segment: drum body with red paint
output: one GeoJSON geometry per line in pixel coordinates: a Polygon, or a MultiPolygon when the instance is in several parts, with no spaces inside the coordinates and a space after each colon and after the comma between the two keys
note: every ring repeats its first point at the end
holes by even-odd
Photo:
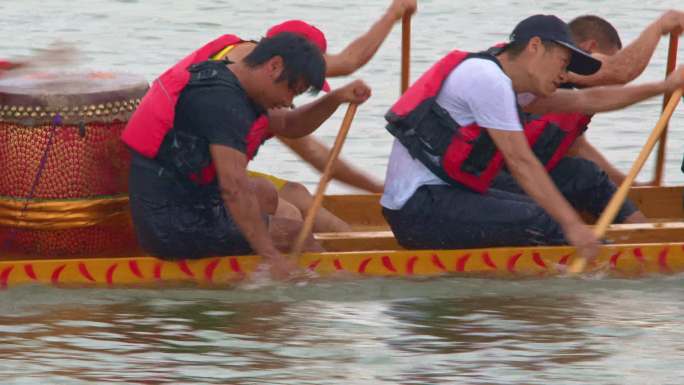
{"type": "Polygon", "coordinates": [[[47,257],[114,254],[130,252],[137,247],[127,211],[127,177],[130,160],[129,151],[120,139],[121,131],[149,86],[144,79],[136,75],[93,72],[85,74],[66,74],[42,73],[0,79],[0,162],[3,171],[0,175],[0,255],[14,254],[47,257]]]}

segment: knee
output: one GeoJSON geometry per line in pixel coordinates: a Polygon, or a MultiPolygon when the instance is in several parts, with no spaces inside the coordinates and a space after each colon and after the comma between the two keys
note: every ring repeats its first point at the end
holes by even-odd
{"type": "Polygon", "coordinates": [[[306,196],[310,197],[311,195],[307,188],[303,184],[296,182],[289,181],[282,187],[281,191],[286,193],[295,195],[300,196],[306,196]]]}
{"type": "Polygon", "coordinates": [[[283,199],[279,199],[277,209],[275,215],[277,217],[295,220],[298,221],[302,221],[302,214],[300,210],[291,203],[283,199]]]}
{"type": "MultiPolygon", "coordinates": [[[[298,237],[303,225],[302,221],[280,218],[272,218],[271,222],[269,226],[269,231],[275,247],[284,252],[289,252],[295,241],[298,237]]],[[[313,239],[313,234],[309,233],[305,241],[304,249],[308,251],[321,251],[320,245],[313,239]]]]}
{"type": "Polygon", "coordinates": [[[278,193],[273,184],[268,180],[261,178],[250,178],[250,182],[252,190],[257,198],[262,213],[271,215],[276,212],[278,205],[278,193]]]}
{"type": "Polygon", "coordinates": [[[564,162],[559,163],[558,167],[565,168],[567,173],[574,175],[586,175],[584,176],[593,175],[608,175],[596,163],[590,160],[582,158],[576,157],[566,157],[564,162]]]}
{"type": "Polygon", "coordinates": [[[604,170],[601,168],[594,162],[590,160],[582,158],[578,158],[578,169],[580,172],[584,172],[596,174],[605,174],[604,170]]]}
{"type": "Polygon", "coordinates": [[[606,172],[595,163],[593,161],[581,158],[565,158],[563,162],[559,163],[558,170],[553,170],[563,176],[561,180],[567,181],[560,184],[570,183],[574,191],[583,191],[608,190],[614,190],[615,186],[610,180],[606,172]]]}
{"type": "Polygon", "coordinates": [[[295,182],[287,182],[281,189],[279,193],[283,198],[292,203],[296,206],[301,210],[306,210],[306,206],[312,201],[312,196],[308,190],[303,184],[295,182]]]}

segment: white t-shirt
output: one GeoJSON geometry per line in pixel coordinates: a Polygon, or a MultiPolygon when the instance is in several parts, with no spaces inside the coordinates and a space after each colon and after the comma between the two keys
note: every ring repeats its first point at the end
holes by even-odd
{"type": "MultiPolygon", "coordinates": [[[[530,94],[515,95],[510,78],[505,74],[497,64],[490,60],[477,58],[472,58],[464,61],[448,75],[444,82],[436,100],[461,127],[475,122],[482,127],[511,131],[519,131],[523,129],[520,121],[515,99],[523,105],[530,103],[535,98],[530,94]]],[[[444,185],[445,182],[435,175],[417,159],[412,158],[408,150],[395,138],[390,156],[386,175],[384,192],[380,204],[388,209],[399,210],[421,185],[444,185]]]]}

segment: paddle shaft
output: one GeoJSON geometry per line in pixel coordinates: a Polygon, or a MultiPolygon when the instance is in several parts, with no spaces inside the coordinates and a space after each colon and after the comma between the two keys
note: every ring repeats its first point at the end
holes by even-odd
{"type": "MultiPolygon", "coordinates": [[[[667,131],[667,125],[666,125],[658,143],[657,158],[653,184],[659,187],[662,183],[664,174],[666,149],[667,131]]],[[[666,77],[675,70],[677,59],[678,43],[679,35],[673,32],[670,36],[668,52],[668,59],[666,69],[666,77]]],[[[663,110],[664,110],[668,102],[670,95],[666,94],[663,99],[663,110]]]]}
{"type": "Polygon", "coordinates": [[[610,224],[614,219],[626,198],[630,188],[658,140],[665,131],[669,121],[682,95],[682,89],[678,89],[670,97],[660,118],[629,172],[617,191],[611,199],[608,205],[599,219],[594,229],[594,233],[599,237],[602,237],[610,224]]]}
{"type": "Polygon", "coordinates": [[[402,94],[407,90],[409,86],[410,60],[410,48],[411,26],[411,15],[405,14],[402,18],[402,46],[401,69],[401,86],[400,84],[402,94]]]}
{"type": "MultiPolygon", "coordinates": [[[[670,119],[682,95],[682,89],[678,89],[671,96],[661,116],[656,125],[631,168],[627,176],[611,199],[594,227],[594,233],[598,239],[604,236],[607,229],[614,219],[625,200],[632,185],[658,140],[660,136],[665,130],[670,119]]],[[[581,257],[574,260],[569,269],[569,273],[579,273],[583,271],[586,265],[586,259],[581,257]]]]}
{"type": "Polygon", "coordinates": [[[316,214],[321,207],[327,185],[332,176],[334,165],[339,155],[357,109],[357,104],[350,104],[343,119],[341,127],[338,133],[333,147],[325,167],[324,172],[320,180],[311,206],[308,211],[298,236],[291,250],[291,257],[295,258],[300,255],[306,239],[312,230],[316,214]]]}

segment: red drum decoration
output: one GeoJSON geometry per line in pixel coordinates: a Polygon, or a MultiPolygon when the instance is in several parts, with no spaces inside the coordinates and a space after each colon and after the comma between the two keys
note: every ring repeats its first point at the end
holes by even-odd
{"type": "Polygon", "coordinates": [[[120,136],[131,114],[148,88],[147,82],[139,76],[101,72],[77,75],[43,73],[0,79],[0,232],[0,256],[64,257],[129,254],[137,249],[128,211],[127,182],[130,155],[120,136]]]}

